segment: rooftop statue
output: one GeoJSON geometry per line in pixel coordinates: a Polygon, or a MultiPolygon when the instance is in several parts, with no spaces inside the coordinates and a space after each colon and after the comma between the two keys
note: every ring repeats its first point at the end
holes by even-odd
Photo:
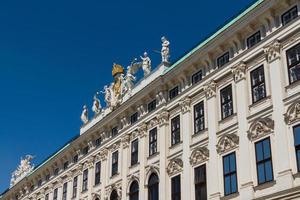
{"type": "Polygon", "coordinates": [[[87,124],[89,120],[88,119],[88,110],[86,105],[84,105],[83,108],[82,114],[81,115],[81,119],[83,123],[83,124],[87,124]]]}
{"type": "Polygon", "coordinates": [[[124,82],[125,88],[125,90],[124,91],[129,93],[130,96],[131,94],[132,89],[134,86],[134,82],[136,79],[136,77],[132,74],[131,70],[131,66],[128,66],[127,71],[124,82]]]}
{"type": "Polygon", "coordinates": [[[161,39],[162,43],[161,55],[162,57],[162,63],[169,63],[170,54],[169,47],[170,43],[164,35],[161,39]]]}
{"type": "Polygon", "coordinates": [[[34,165],[30,163],[33,158],[34,157],[30,155],[26,155],[24,160],[22,157],[21,160],[19,167],[18,165],[18,167],[12,174],[10,185],[11,188],[13,186],[20,181],[25,177],[34,169],[34,165]]]}
{"type": "Polygon", "coordinates": [[[147,77],[151,72],[151,60],[148,56],[147,52],[144,52],[143,58],[141,55],[140,57],[142,60],[142,68],[144,72],[144,77],[147,77]]]}
{"type": "Polygon", "coordinates": [[[99,92],[95,92],[97,93],[95,94],[93,99],[94,99],[93,103],[92,110],[95,114],[96,115],[100,114],[102,110],[101,102],[100,101],[98,97],[99,96],[99,92]]]}

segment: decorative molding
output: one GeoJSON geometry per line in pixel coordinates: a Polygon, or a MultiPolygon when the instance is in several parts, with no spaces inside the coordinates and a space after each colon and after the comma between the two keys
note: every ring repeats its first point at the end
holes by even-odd
{"type": "Polygon", "coordinates": [[[134,130],[130,135],[130,140],[132,140],[138,137],[139,133],[139,131],[138,130],[134,130]]]}
{"type": "Polygon", "coordinates": [[[133,182],[136,181],[139,183],[139,173],[134,173],[136,174],[132,174],[128,176],[127,177],[127,191],[126,189],[127,193],[129,193],[130,187],[133,182]]]}
{"type": "Polygon", "coordinates": [[[232,133],[233,134],[225,134],[221,136],[216,146],[217,147],[217,151],[220,155],[221,154],[225,153],[237,147],[239,143],[239,138],[236,134],[232,133]]]}
{"type": "Polygon", "coordinates": [[[160,112],[157,116],[158,122],[160,126],[162,126],[168,124],[169,116],[169,112],[166,110],[164,110],[160,112]]]}
{"type": "Polygon", "coordinates": [[[239,63],[231,68],[231,69],[234,79],[235,82],[239,82],[241,80],[246,78],[246,71],[247,65],[243,62],[241,62],[239,63]]]}
{"type": "Polygon", "coordinates": [[[111,152],[118,150],[120,147],[120,141],[117,141],[117,142],[110,146],[109,148],[111,152]]]}
{"type": "Polygon", "coordinates": [[[209,151],[207,147],[199,147],[195,149],[194,149],[191,154],[190,159],[190,163],[193,167],[194,166],[198,165],[208,160],[209,158],[209,151]]]}
{"type": "Polygon", "coordinates": [[[217,85],[215,81],[213,80],[208,83],[204,85],[204,91],[207,99],[209,99],[216,95],[216,91],[217,85]]]}
{"type": "Polygon", "coordinates": [[[103,161],[107,160],[108,154],[108,150],[109,149],[105,148],[101,150],[98,155],[100,156],[100,160],[103,161]]]}
{"type": "Polygon", "coordinates": [[[100,191],[97,193],[93,192],[92,195],[92,200],[96,200],[98,198],[100,200],[101,199],[101,195],[100,191]]]}
{"type": "Polygon", "coordinates": [[[174,158],[176,159],[172,159],[169,163],[167,167],[167,172],[169,176],[172,176],[176,174],[181,172],[183,169],[183,161],[179,158],[174,158]]]}
{"type": "Polygon", "coordinates": [[[109,200],[110,198],[111,193],[115,190],[117,192],[118,196],[118,200],[121,200],[122,198],[122,183],[120,182],[116,183],[114,183],[106,187],[105,192],[105,200],[109,200]]]}
{"type": "Polygon", "coordinates": [[[158,120],[155,116],[153,119],[152,118],[148,124],[148,128],[147,126],[148,130],[153,128],[159,124],[158,120]]]}
{"type": "Polygon", "coordinates": [[[281,51],[282,46],[280,42],[278,40],[274,40],[272,43],[265,47],[264,46],[264,51],[268,62],[270,63],[277,59],[280,59],[281,57],[280,53],[281,51]]]}
{"type": "Polygon", "coordinates": [[[138,134],[140,138],[142,138],[146,136],[147,132],[147,124],[146,123],[142,123],[138,128],[138,133],[140,134],[138,134]]]}
{"type": "Polygon", "coordinates": [[[300,100],[297,100],[297,101],[293,103],[288,107],[287,111],[284,115],[285,119],[285,122],[289,125],[290,125],[296,122],[300,121],[300,100]]]}
{"type": "Polygon", "coordinates": [[[121,140],[123,149],[128,148],[130,143],[130,138],[131,138],[130,134],[125,134],[122,138],[121,140]]]}
{"type": "Polygon", "coordinates": [[[183,99],[179,101],[179,104],[181,108],[181,111],[184,113],[188,112],[192,109],[190,107],[191,101],[192,100],[188,97],[187,97],[183,98],[183,99]]]}
{"type": "Polygon", "coordinates": [[[250,126],[248,132],[248,136],[249,140],[253,141],[254,140],[262,137],[272,132],[273,132],[274,128],[274,121],[271,119],[267,117],[263,118],[259,118],[254,121],[250,126]]]}

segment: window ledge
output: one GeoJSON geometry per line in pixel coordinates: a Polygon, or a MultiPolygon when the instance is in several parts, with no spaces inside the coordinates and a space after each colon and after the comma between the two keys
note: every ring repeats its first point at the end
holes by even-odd
{"type": "Polygon", "coordinates": [[[169,147],[169,149],[173,149],[179,146],[184,142],[180,141],[179,143],[175,144],[173,144],[173,145],[169,147]]]}
{"type": "Polygon", "coordinates": [[[271,100],[271,95],[269,95],[261,99],[250,105],[249,104],[249,109],[250,109],[259,105],[263,104],[269,100],[270,98],[271,100]]]}
{"type": "Polygon", "coordinates": [[[219,124],[224,123],[225,123],[231,120],[238,115],[236,114],[238,113],[233,113],[233,114],[223,119],[222,119],[218,122],[219,124]]]}
{"type": "Polygon", "coordinates": [[[289,84],[289,85],[285,87],[286,91],[289,90],[293,89],[300,85],[300,80],[298,80],[294,82],[289,84]]]}
{"type": "Polygon", "coordinates": [[[300,178],[300,172],[296,172],[298,173],[293,174],[293,178],[296,179],[296,178],[300,178]]]}
{"type": "Polygon", "coordinates": [[[272,187],[276,184],[276,181],[269,181],[271,182],[267,182],[254,187],[254,191],[262,190],[272,187]]]}
{"type": "Polygon", "coordinates": [[[234,193],[226,196],[221,197],[220,200],[227,200],[235,198],[239,196],[239,192],[236,192],[238,193],[234,193]]]}
{"type": "Polygon", "coordinates": [[[118,176],[120,173],[117,173],[113,175],[110,177],[112,179],[118,176]]]}
{"type": "Polygon", "coordinates": [[[158,154],[159,156],[159,152],[157,152],[153,154],[149,156],[148,156],[147,160],[149,160],[157,156],[158,154]]]}
{"type": "Polygon", "coordinates": [[[134,164],[129,167],[129,169],[131,169],[136,167],[141,163],[139,162],[138,162],[134,164]]]}
{"type": "Polygon", "coordinates": [[[192,137],[196,137],[201,135],[208,131],[208,128],[206,128],[198,132],[193,134],[192,137]]]}
{"type": "Polygon", "coordinates": [[[94,185],[93,187],[95,188],[100,186],[101,185],[101,181],[100,183],[94,185]]]}

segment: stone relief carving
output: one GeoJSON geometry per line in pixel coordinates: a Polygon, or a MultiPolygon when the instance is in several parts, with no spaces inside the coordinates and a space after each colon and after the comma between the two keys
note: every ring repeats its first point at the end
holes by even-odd
{"type": "Polygon", "coordinates": [[[251,141],[264,136],[272,132],[273,132],[274,128],[274,121],[271,119],[267,117],[263,118],[260,118],[255,120],[250,126],[248,132],[248,137],[251,141]]]}
{"type": "Polygon", "coordinates": [[[273,41],[270,45],[269,45],[264,48],[264,51],[268,62],[272,62],[274,60],[278,58],[280,58],[281,44],[278,40],[273,41]]]}
{"type": "Polygon", "coordinates": [[[181,172],[183,169],[183,163],[181,159],[179,158],[174,158],[176,159],[172,159],[169,163],[167,167],[167,172],[169,176],[172,176],[176,174],[181,172]]]}
{"type": "Polygon", "coordinates": [[[93,192],[92,195],[92,200],[94,200],[98,198],[99,199],[101,199],[101,193],[100,192],[102,191],[98,191],[98,193],[93,192]]]}
{"type": "Polygon", "coordinates": [[[299,100],[295,102],[288,107],[287,111],[284,116],[285,116],[285,122],[290,125],[291,124],[300,120],[300,100],[299,100]]]}
{"type": "Polygon", "coordinates": [[[243,62],[240,62],[240,63],[232,67],[231,69],[234,79],[235,82],[237,82],[245,78],[246,74],[246,69],[247,65],[243,62]]]}
{"type": "Polygon", "coordinates": [[[122,187],[121,182],[117,182],[119,183],[115,183],[106,187],[105,192],[105,200],[109,200],[110,198],[110,196],[112,192],[113,191],[115,190],[117,192],[118,196],[118,200],[120,200],[122,197],[122,187]]]}
{"type": "Polygon", "coordinates": [[[109,147],[110,151],[115,151],[119,149],[120,147],[120,141],[119,141],[115,143],[109,147]]]}
{"type": "Polygon", "coordinates": [[[158,122],[160,126],[164,125],[164,124],[168,123],[169,117],[169,112],[166,110],[164,110],[160,112],[157,116],[158,122]]]}
{"type": "Polygon", "coordinates": [[[196,148],[196,149],[192,151],[190,158],[190,162],[192,166],[195,166],[200,164],[208,160],[209,158],[209,151],[207,147],[200,147],[196,148]]]}
{"type": "Polygon", "coordinates": [[[216,95],[216,91],[217,85],[215,81],[213,80],[211,81],[204,86],[204,91],[207,99],[208,97],[208,99],[216,95]]]}
{"type": "Polygon", "coordinates": [[[125,148],[129,147],[131,137],[130,134],[127,134],[123,136],[121,141],[122,143],[122,147],[125,148]]]}
{"type": "Polygon", "coordinates": [[[10,183],[10,187],[14,186],[14,185],[20,181],[25,177],[34,169],[34,165],[31,162],[34,157],[30,155],[26,155],[24,159],[22,157],[20,163],[18,167],[12,174],[12,175],[10,183]]]}
{"type": "Polygon", "coordinates": [[[233,134],[225,134],[221,136],[216,146],[217,147],[217,151],[220,155],[221,154],[225,153],[237,147],[239,143],[239,138],[236,134],[232,133],[233,134]]]}
{"type": "Polygon", "coordinates": [[[147,124],[146,123],[142,123],[138,128],[138,133],[140,138],[144,137],[145,135],[146,137],[147,131],[147,124]]]}
{"type": "Polygon", "coordinates": [[[191,99],[188,97],[183,98],[185,99],[180,100],[179,104],[183,113],[190,111],[190,109],[191,99]]]}
{"type": "Polygon", "coordinates": [[[102,149],[99,153],[100,158],[102,161],[107,160],[108,154],[108,149],[104,148],[105,149],[102,149]]]}
{"type": "Polygon", "coordinates": [[[148,130],[153,128],[159,124],[157,123],[159,123],[157,118],[155,116],[153,119],[152,118],[148,124],[148,128],[147,126],[148,130]]]}

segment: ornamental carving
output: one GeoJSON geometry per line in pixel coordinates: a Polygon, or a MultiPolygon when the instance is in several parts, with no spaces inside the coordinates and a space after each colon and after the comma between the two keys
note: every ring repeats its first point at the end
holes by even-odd
{"type": "Polygon", "coordinates": [[[151,174],[154,173],[156,173],[159,177],[159,166],[151,164],[152,165],[148,165],[145,169],[146,169],[146,174],[145,183],[143,184],[147,185],[148,184],[148,180],[151,174]]]}
{"type": "Polygon", "coordinates": [[[220,155],[221,154],[225,153],[237,147],[239,143],[239,138],[236,134],[232,133],[233,134],[225,134],[221,136],[216,146],[217,147],[217,151],[220,155]]]}
{"type": "Polygon", "coordinates": [[[169,119],[169,112],[166,110],[164,110],[158,114],[157,117],[158,121],[160,126],[167,124],[169,119]]]}
{"type": "Polygon", "coordinates": [[[111,193],[115,190],[117,192],[118,196],[118,200],[121,200],[122,196],[122,189],[121,182],[117,183],[115,183],[106,187],[105,194],[105,200],[109,200],[110,198],[111,193]]]}
{"type": "Polygon", "coordinates": [[[234,79],[235,82],[237,82],[245,78],[246,74],[246,67],[247,67],[245,63],[244,62],[240,62],[240,63],[232,67],[231,69],[234,79]]]}
{"type": "Polygon", "coordinates": [[[254,140],[258,138],[262,137],[272,132],[273,132],[274,128],[274,122],[272,119],[265,117],[267,118],[260,118],[255,120],[250,126],[248,132],[248,136],[249,140],[253,141],[254,140]]]}
{"type": "Polygon", "coordinates": [[[190,111],[190,109],[191,99],[188,97],[183,98],[185,99],[180,100],[179,104],[183,113],[190,111]]]}
{"type": "Polygon", "coordinates": [[[130,141],[130,136],[131,135],[128,134],[124,135],[121,141],[122,143],[123,148],[125,148],[129,147],[130,141]]]}
{"type": "Polygon", "coordinates": [[[100,192],[102,191],[100,191],[97,193],[93,192],[92,195],[92,200],[96,200],[97,198],[100,199],[101,199],[100,192]]]}
{"type": "Polygon", "coordinates": [[[300,120],[300,100],[299,100],[295,102],[289,106],[285,115],[284,114],[285,118],[285,122],[290,125],[291,124],[300,120]]]}
{"type": "Polygon", "coordinates": [[[109,147],[110,151],[115,151],[119,149],[120,147],[120,141],[119,141],[115,143],[109,147]]]}
{"type": "Polygon", "coordinates": [[[183,169],[183,163],[181,159],[180,158],[176,158],[172,160],[171,160],[168,165],[167,168],[167,172],[169,176],[172,176],[176,174],[181,172],[183,169]]]}
{"type": "Polygon", "coordinates": [[[136,174],[132,174],[127,177],[127,190],[128,192],[131,185],[134,181],[137,181],[139,184],[139,175],[137,172],[136,174]]]}
{"type": "Polygon", "coordinates": [[[269,45],[264,48],[264,50],[267,60],[269,63],[279,58],[280,58],[281,44],[278,40],[273,41],[270,45],[269,45]]]}
{"type": "Polygon", "coordinates": [[[151,119],[149,123],[147,128],[150,129],[151,129],[156,126],[158,125],[158,121],[156,117],[152,119],[151,119]]]}
{"type": "Polygon", "coordinates": [[[147,125],[148,124],[144,123],[142,124],[138,127],[139,136],[141,137],[141,138],[145,136],[147,132],[147,125]]]}
{"type": "Polygon", "coordinates": [[[108,149],[104,148],[105,149],[102,149],[99,153],[100,158],[102,161],[107,160],[108,154],[108,149]]]}
{"type": "Polygon", "coordinates": [[[215,81],[213,80],[211,81],[204,86],[204,91],[207,99],[208,99],[216,95],[216,91],[217,85],[215,81]]]}
{"type": "Polygon", "coordinates": [[[11,178],[10,187],[14,186],[16,184],[29,174],[34,168],[34,166],[31,162],[31,161],[34,157],[30,155],[26,155],[24,159],[22,157],[20,163],[20,164],[16,170],[13,173],[11,178]]]}
{"type": "Polygon", "coordinates": [[[195,166],[200,164],[208,160],[209,158],[209,151],[207,147],[199,147],[192,151],[190,158],[190,162],[192,166],[195,166]]]}
{"type": "Polygon", "coordinates": [[[132,140],[138,137],[139,133],[138,130],[134,130],[130,135],[131,139],[132,140]]]}

